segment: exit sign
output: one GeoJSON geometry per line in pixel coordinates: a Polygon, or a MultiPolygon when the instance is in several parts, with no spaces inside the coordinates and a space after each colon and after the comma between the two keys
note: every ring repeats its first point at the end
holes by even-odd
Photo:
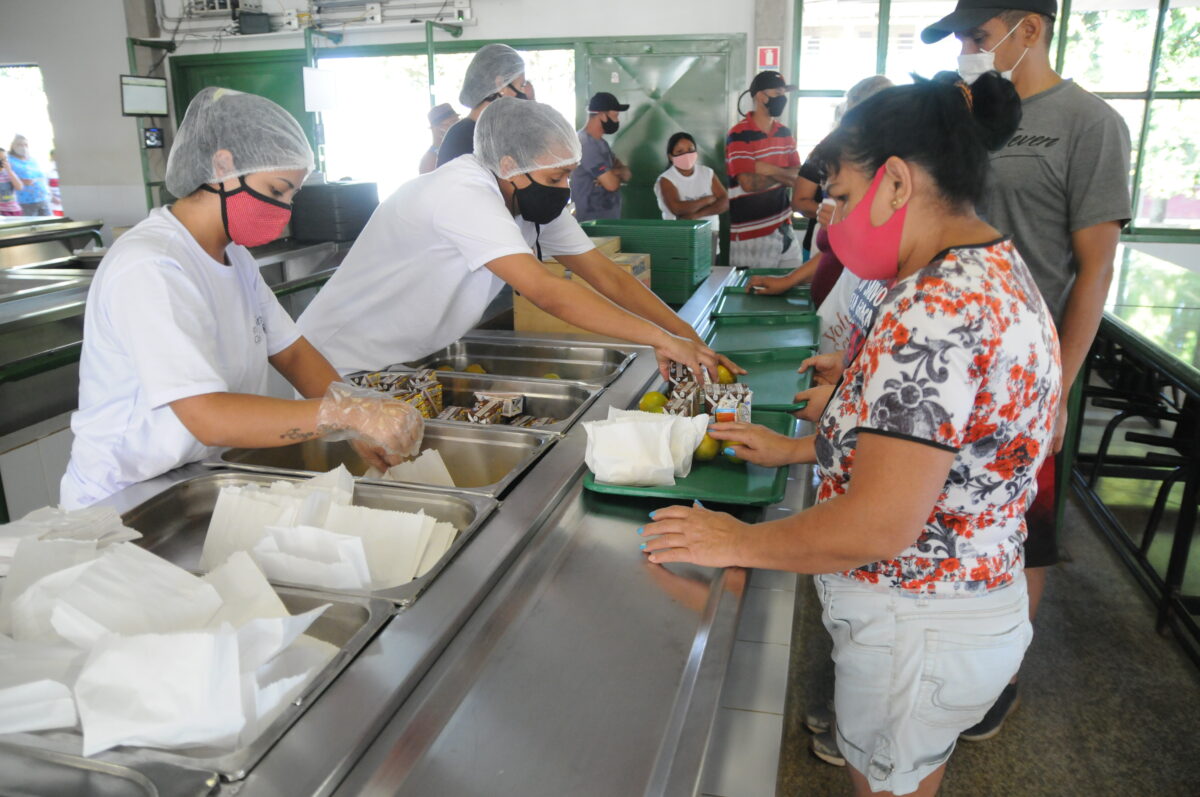
{"type": "Polygon", "coordinates": [[[778,46],[759,46],[757,49],[757,68],[761,70],[766,69],[773,69],[778,70],[780,67],[780,54],[781,48],[778,46]]]}

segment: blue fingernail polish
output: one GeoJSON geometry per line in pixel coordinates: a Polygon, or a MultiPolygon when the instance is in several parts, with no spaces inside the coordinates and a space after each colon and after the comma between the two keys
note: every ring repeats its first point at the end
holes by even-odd
{"type": "Polygon", "coordinates": [[[730,447],[725,447],[722,452],[724,455],[731,456],[735,454],[734,450],[730,447]]]}
{"type": "Polygon", "coordinates": [[[704,506],[699,500],[693,499],[694,505],[701,508],[705,508],[704,506]]]}
{"type": "Polygon", "coordinates": [[[655,511],[651,511],[650,513],[649,511],[649,517],[652,519],[654,519],[655,515],[655,511]]]}
{"type": "Polygon", "coordinates": [[[644,550],[646,547],[646,543],[641,543],[639,546],[639,548],[644,550]]]}
{"type": "Polygon", "coordinates": [[[636,530],[638,535],[643,535],[644,533],[644,527],[640,527],[636,530]]]}

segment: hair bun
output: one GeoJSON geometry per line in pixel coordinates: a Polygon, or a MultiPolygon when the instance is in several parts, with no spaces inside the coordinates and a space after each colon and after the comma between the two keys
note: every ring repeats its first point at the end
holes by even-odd
{"type": "Polygon", "coordinates": [[[1021,100],[1013,83],[994,71],[982,74],[969,88],[973,99],[972,115],[981,128],[982,139],[990,151],[998,150],[1006,144],[1019,127],[1022,116],[1021,100]]]}

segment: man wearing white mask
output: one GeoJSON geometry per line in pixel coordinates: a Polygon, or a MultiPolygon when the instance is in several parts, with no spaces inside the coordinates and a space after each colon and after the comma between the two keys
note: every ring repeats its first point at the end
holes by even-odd
{"type": "MultiPolygon", "coordinates": [[[[1113,262],[1121,228],[1132,217],[1129,184],[1131,143],[1126,123],[1106,102],[1056,73],[1050,63],[1050,47],[1057,7],[1055,0],[960,0],[953,13],[923,30],[921,39],[929,44],[953,34],[962,42],[958,71],[967,85],[993,68],[1013,82],[1022,101],[1022,124],[1005,148],[991,154],[991,171],[979,214],[996,228],[1011,235],[1053,314],[1060,337],[1064,397],[1070,391],[1096,334],[1113,271],[1113,262]]],[[[1031,620],[1035,617],[1048,568],[1058,561],[1055,462],[1048,459],[1038,476],[1039,492],[1026,514],[1028,529],[1025,558],[1031,620]]],[[[960,737],[972,741],[993,737],[1018,702],[1015,678],[983,720],[960,737]]],[[[1078,401],[1062,401],[1054,438],[1054,453],[1061,451],[1069,407],[1078,412],[1078,401]]]]}

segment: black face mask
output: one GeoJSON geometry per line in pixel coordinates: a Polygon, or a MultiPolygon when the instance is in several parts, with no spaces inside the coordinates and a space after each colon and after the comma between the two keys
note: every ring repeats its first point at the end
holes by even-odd
{"type": "Polygon", "coordinates": [[[787,96],[783,95],[769,98],[766,102],[766,109],[771,117],[778,117],[782,114],[787,102],[787,96]]]}
{"type": "Polygon", "coordinates": [[[619,121],[607,119],[601,121],[602,130],[604,134],[613,134],[618,130],[620,125],[619,121]]]}
{"type": "Polygon", "coordinates": [[[523,188],[515,188],[516,200],[520,214],[524,220],[538,224],[548,224],[560,216],[570,201],[571,193],[569,188],[559,188],[541,184],[529,177],[531,183],[523,188]]]}
{"type": "MultiPolygon", "coordinates": [[[[518,89],[510,82],[507,87],[511,89],[514,93],[515,98],[523,100],[528,100],[529,98],[526,93],[518,89]]],[[[503,96],[499,91],[485,97],[485,101],[491,102],[503,96]]]]}

